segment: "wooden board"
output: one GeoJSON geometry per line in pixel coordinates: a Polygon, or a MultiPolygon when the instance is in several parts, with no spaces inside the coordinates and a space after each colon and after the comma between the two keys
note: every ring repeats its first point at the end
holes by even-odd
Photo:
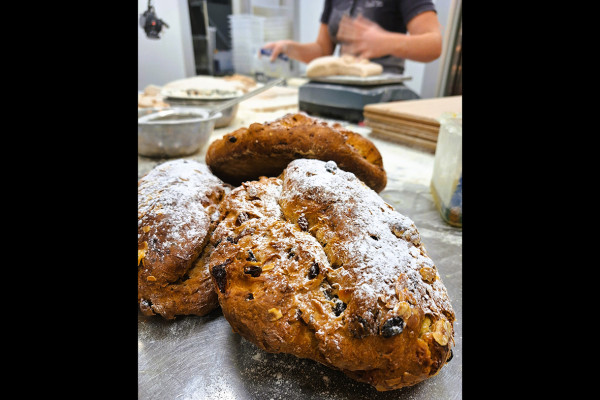
{"type": "Polygon", "coordinates": [[[398,143],[406,145],[428,151],[428,152],[435,153],[436,146],[436,142],[429,140],[399,133],[383,129],[376,128],[372,128],[371,135],[392,141],[398,143]]]}
{"type": "Polygon", "coordinates": [[[383,103],[369,104],[364,107],[364,112],[412,121],[433,126],[439,126],[439,119],[441,115],[447,112],[462,113],[462,96],[451,96],[438,98],[398,101],[383,103]]]}
{"type": "Polygon", "coordinates": [[[432,141],[437,142],[438,132],[434,132],[434,133],[410,126],[407,126],[399,124],[388,124],[375,121],[369,119],[365,119],[365,125],[374,128],[393,132],[425,139],[432,141]]]}
{"type": "Polygon", "coordinates": [[[435,126],[407,120],[387,116],[383,115],[375,114],[365,112],[364,114],[365,120],[369,119],[368,120],[388,125],[398,125],[402,126],[409,127],[433,134],[437,134],[439,131],[439,125],[435,126]]]}

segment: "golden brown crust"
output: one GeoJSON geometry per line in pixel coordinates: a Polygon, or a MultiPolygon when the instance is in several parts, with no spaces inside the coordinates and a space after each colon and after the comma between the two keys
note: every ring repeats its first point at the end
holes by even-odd
{"type": "Polygon", "coordinates": [[[206,264],[209,254],[210,246],[206,246],[210,238],[210,234],[218,222],[218,204],[225,194],[230,188],[211,173],[207,166],[191,160],[178,159],[160,164],[139,180],[138,185],[138,301],[141,311],[146,315],[160,314],[167,319],[173,319],[177,315],[204,315],[217,307],[218,303],[206,264]]]}
{"type": "Polygon", "coordinates": [[[221,221],[212,235],[217,245],[210,257],[209,266],[224,316],[236,332],[266,351],[290,353],[302,358],[309,358],[342,371],[357,380],[369,383],[379,390],[390,390],[415,384],[436,374],[450,357],[453,340],[454,313],[435,266],[428,256],[412,221],[398,213],[352,174],[341,170],[334,162],[300,159],[292,161],[279,178],[262,178],[258,181],[246,182],[226,195],[220,206],[221,221]]]}
{"type": "Polygon", "coordinates": [[[385,188],[387,181],[381,155],[373,143],[368,139],[337,124],[330,124],[310,117],[302,113],[288,114],[277,120],[265,124],[253,123],[247,128],[243,127],[212,142],[206,152],[206,161],[215,175],[224,181],[236,186],[245,181],[255,180],[262,176],[274,177],[279,175],[292,160],[300,158],[318,159],[326,161],[334,160],[340,168],[353,173],[375,191],[380,192],[385,188]]]}

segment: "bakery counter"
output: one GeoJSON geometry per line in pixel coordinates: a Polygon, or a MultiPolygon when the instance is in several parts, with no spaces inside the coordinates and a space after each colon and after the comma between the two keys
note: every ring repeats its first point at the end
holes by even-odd
{"type": "MultiPolygon", "coordinates": [[[[378,392],[369,385],[354,381],[342,373],[307,359],[300,359],[291,355],[266,353],[234,332],[218,309],[203,317],[179,317],[173,321],[167,321],[158,316],[147,317],[138,312],[138,398],[143,399],[280,399],[351,400],[404,399],[462,399],[462,230],[447,225],[438,213],[429,189],[434,160],[433,154],[370,136],[370,129],[342,122],[344,126],[371,139],[381,153],[388,180],[387,186],[380,194],[384,200],[414,221],[429,255],[436,265],[446,287],[456,315],[454,357],[437,375],[417,385],[389,392],[378,392]]],[[[272,111],[256,111],[248,108],[242,103],[235,118],[229,126],[214,130],[211,141],[238,128],[253,123],[271,121],[297,109],[293,107],[272,111]]],[[[138,178],[160,163],[167,161],[138,157],[138,178]]],[[[205,148],[198,153],[187,158],[204,162],[205,148]]]]}

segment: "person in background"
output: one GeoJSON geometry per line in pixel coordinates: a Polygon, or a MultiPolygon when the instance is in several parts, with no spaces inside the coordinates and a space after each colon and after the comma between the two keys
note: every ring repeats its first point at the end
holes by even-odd
{"type": "Polygon", "coordinates": [[[432,0],[325,0],[324,8],[321,16],[318,34],[315,42],[301,43],[291,40],[283,40],[267,43],[262,47],[271,51],[270,61],[274,61],[278,55],[282,53],[293,59],[307,64],[315,58],[333,55],[336,45],[340,45],[340,55],[348,54],[382,64],[384,72],[403,74],[405,59],[421,62],[432,62],[441,55],[442,47],[441,26],[437,18],[437,13],[432,0]]]}

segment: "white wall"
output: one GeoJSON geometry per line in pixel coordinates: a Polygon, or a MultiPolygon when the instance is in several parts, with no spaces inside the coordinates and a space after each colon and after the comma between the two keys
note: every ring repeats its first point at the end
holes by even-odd
{"type": "Polygon", "coordinates": [[[138,13],[136,22],[138,26],[138,90],[142,90],[150,84],[161,86],[173,80],[180,79],[196,75],[190,24],[187,0],[170,0],[154,1],[153,5],[157,16],[169,25],[169,28],[163,28],[160,39],[149,39],[139,24],[140,15],[147,9],[148,4],[147,0],[138,0],[138,13]]]}
{"type": "MultiPolygon", "coordinates": [[[[294,38],[300,42],[311,42],[316,41],[320,25],[320,20],[325,0],[296,0],[295,9],[298,10],[295,17],[297,23],[294,27],[294,38]]],[[[300,74],[304,74],[306,70],[306,64],[297,62],[300,74]]]]}

